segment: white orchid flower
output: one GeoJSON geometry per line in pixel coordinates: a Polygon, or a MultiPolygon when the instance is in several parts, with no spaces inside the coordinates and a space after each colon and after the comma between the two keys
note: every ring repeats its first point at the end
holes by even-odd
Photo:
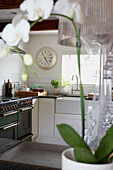
{"type": "Polygon", "coordinates": [[[82,24],[84,22],[84,18],[81,8],[79,1],[80,0],[58,0],[55,5],[53,9],[53,13],[57,13],[60,14],[65,15],[71,18],[74,18],[75,22],[76,22],[80,24],[82,24]]]}
{"type": "Polygon", "coordinates": [[[32,65],[33,63],[33,59],[31,55],[29,54],[25,54],[23,57],[24,64],[28,66],[32,65]]]}
{"type": "Polygon", "coordinates": [[[9,47],[6,45],[2,39],[0,39],[0,58],[3,58],[7,56],[10,51],[9,47]]]}
{"type": "Polygon", "coordinates": [[[22,75],[21,76],[23,81],[27,81],[28,79],[28,74],[26,73],[22,73],[22,75]]]}
{"type": "Polygon", "coordinates": [[[37,20],[41,17],[43,19],[47,19],[49,17],[53,7],[53,0],[31,0],[33,1],[29,0],[26,0],[20,5],[20,9],[25,12],[27,12],[26,16],[28,20],[33,21],[37,20]]]}
{"type": "Polygon", "coordinates": [[[3,30],[2,34],[2,38],[4,39],[7,44],[7,45],[12,46],[17,46],[21,39],[24,42],[28,42],[29,38],[30,26],[29,22],[27,20],[23,19],[20,18],[20,15],[17,16],[13,19],[12,24],[7,24],[3,30]]]}

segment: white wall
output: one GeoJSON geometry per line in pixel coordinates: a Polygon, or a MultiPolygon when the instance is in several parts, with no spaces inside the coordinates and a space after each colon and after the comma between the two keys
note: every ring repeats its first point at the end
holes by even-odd
{"type": "Polygon", "coordinates": [[[10,79],[12,81],[10,82],[18,81],[22,83],[23,83],[21,79],[21,74],[24,67],[24,66],[20,57],[16,54],[9,54],[7,57],[0,59],[0,96],[3,95],[4,95],[3,88],[4,80],[10,79]]]}
{"type": "MultiPolygon", "coordinates": [[[[21,44],[21,48],[28,53],[32,54],[32,55],[34,58],[34,64],[32,67],[36,72],[40,78],[41,79],[36,79],[36,77],[30,72],[28,72],[29,76],[28,83],[28,87],[29,87],[33,84],[40,84],[44,85],[45,89],[49,91],[50,93],[53,92],[53,88],[50,84],[51,79],[61,79],[62,61],[62,53],[67,52],[67,51],[75,53],[75,48],[73,47],[68,47],[57,44],[57,37],[58,33],[55,31],[44,31],[42,32],[32,32],[30,35],[30,41],[26,44],[21,44]],[[37,51],[44,46],[48,46],[53,48],[57,52],[58,56],[58,59],[56,64],[52,69],[48,70],[44,70],[40,68],[39,67],[36,63],[36,59],[35,59],[37,51]]],[[[12,83],[14,81],[18,81],[23,83],[21,79],[21,74],[24,67],[20,57],[19,56],[15,54],[16,55],[10,55],[5,58],[1,59],[0,60],[0,95],[2,95],[2,88],[4,81],[4,80],[11,79],[12,83]]]]}
{"type": "Polygon", "coordinates": [[[36,79],[33,74],[29,73],[28,87],[29,86],[31,86],[31,84],[43,84],[47,91],[48,89],[50,93],[51,92],[53,91],[52,85],[51,87],[50,83],[51,79],[59,79],[61,78],[62,60],[61,56],[63,51],[71,51],[75,52],[75,48],[62,46],[57,44],[57,34],[56,32],[52,33],[41,32],[39,33],[31,34],[29,43],[25,44],[24,49],[34,57],[34,61],[35,61],[33,66],[32,67],[37,73],[39,75],[40,79],[36,79]],[[57,63],[52,69],[48,70],[44,70],[38,67],[38,65],[36,63],[36,54],[38,50],[44,46],[48,46],[52,48],[56,51],[58,55],[58,59],[57,63]]]}

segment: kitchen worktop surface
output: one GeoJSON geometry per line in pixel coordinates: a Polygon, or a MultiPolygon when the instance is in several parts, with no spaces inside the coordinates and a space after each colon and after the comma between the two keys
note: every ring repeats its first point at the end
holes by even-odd
{"type": "MultiPolygon", "coordinates": [[[[48,94],[48,95],[34,96],[31,98],[55,98],[56,99],[60,97],[80,97],[80,95],[76,95],[70,94],[65,95],[61,94],[57,95],[52,94],[48,94]]],[[[83,96],[86,97],[88,96],[83,96]]]]}
{"type": "Polygon", "coordinates": [[[5,168],[9,170],[12,168],[20,169],[27,170],[31,169],[34,170],[45,170],[60,170],[61,168],[61,154],[63,150],[67,148],[67,146],[54,145],[48,144],[34,143],[25,141],[25,142],[22,143],[12,148],[1,154],[0,155],[0,169],[4,168],[4,170],[5,170],[5,168]]]}

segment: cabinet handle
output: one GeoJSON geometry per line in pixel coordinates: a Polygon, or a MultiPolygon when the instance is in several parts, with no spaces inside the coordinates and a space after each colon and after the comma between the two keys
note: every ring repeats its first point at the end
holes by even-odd
{"type": "Polygon", "coordinates": [[[3,114],[2,113],[2,117],[4,117],[14,114],[19,112],[17,111],[12,112],[3,114]]]}
{"type": "Polygon", "coordinates": [[[33,107],[29,107],[25,108],[24,109],[22,108],[18,110],[21,112],[23,112],[24,111],[33,109],[33,107]]]}
{"type": "Polygon", "coordinates": [[[34,135],[32,134],[30,134],[30,135],[26,137],[23,139],[22,138],[22,142],[29,138],[30,137],[34,135]]]}
{"type": "Polygon", "coordinates": [[[6,126],[0,127],[0,129],[4,130],[3,131],[16,126],[18,125],[17,121],[16,123],[8,124],[8,126],[6,126]]]}

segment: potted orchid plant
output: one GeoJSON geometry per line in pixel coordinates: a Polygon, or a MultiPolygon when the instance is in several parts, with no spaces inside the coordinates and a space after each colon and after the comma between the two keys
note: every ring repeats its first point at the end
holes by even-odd
{"type": "Polygon", "coordinates": [[[26,81],[29,75],[25,72],[28,70],[34,73],[38,79],[37,73],[29,67],[33,64],[33,59],[31,55],[27,54],[23,55],[18,52],[18,47],[22,40],[25,44],[29,39],[30,28],[34,26],[36,23],[48,18],[51,14],[60,18],[62,17],[67,20],[71,21],[75,31],[76,39],[76,49],[78,60],[78,66],[80,82],[81,105],[82,127],[82,137],[80,137],[78,133],[70,126],[66,124],[57,125],[59,131],[61,135],[67,144],[68,144],[73,148],[63,152],[62,157],[62,170],[73,170],[77,169],[88,170],[113,170],[113,164],[108,164],[108,160],[111,161],[113,149],[113,126],[109,129],[105,136],[101,140],[99,145],[96,150],[92,152],[88,145],[84,142],[85,116],[84,100],[80,66],[80,52],[81,48],[80,33],[80,29],[75,24],[83,24],[84,19],[79,2],[79,0],[58,0],[53,7],[53,0],[26,0],[19,6],[22,13],[18,15],[13,19],[11,23],[5,26],[1,35],[3,40],[0,40],[0,48],[1,52],[0,54],[0,58],[5,57],[10,52],[13,47],[21,58],[25,66],[25,67],[22,73],[22,79],[26,81]],[[29,21],[33,21],[30,25],[29,21]]]}

